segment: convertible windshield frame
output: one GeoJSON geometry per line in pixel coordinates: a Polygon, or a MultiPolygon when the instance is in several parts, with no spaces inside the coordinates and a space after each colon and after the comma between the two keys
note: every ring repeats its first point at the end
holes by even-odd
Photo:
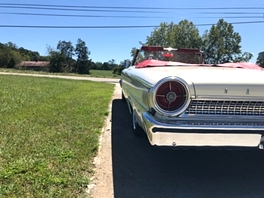
{"type": "Polygon", "coordinates": [[[204,53],[198,49],[186,48],[175,48],[167,47],[169,48],[164,48],[160,46],[142,46],[141,49],[137,49],[137,50],[131,63],[131,65],[136,65],[141,62],[147,60],[153,60],[164,61],[169,62],[167,61],[195,64],[204,64],[204,53]]]}

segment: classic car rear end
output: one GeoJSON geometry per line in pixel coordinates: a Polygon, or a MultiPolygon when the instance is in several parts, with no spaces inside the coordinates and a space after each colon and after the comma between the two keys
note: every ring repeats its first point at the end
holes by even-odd
{"type": "MultiPolygon", "coordinates": [[[[264,71],[256,65],[244,63],[231,63],[219,65],[211,65],[203,64],[201,52],[195,50],[185,51],[188,55],[185,63],[176,60],[170,61],[168,57],[176,57],[175,53],[178,49],[167,48],[163,49],[152,47],[151,50],[154,54],[161,52],[158,56],[159,60],[150,59],[144,60],[144,55],[151,54],[149,51],[142,56],[140,62],[135,58],[135,66],[131,66],[122,72],[120,82],[122,87],[123,99],[127,101],[131,113],[133,118],[133,126],[135,134],[146,133],[150,143],[159,146],[188,147],[192,146],[201,147],[207,146],[220,147],[252,147],[263,149],[264,141],[264,71]],[[193,54],[198,64],[188,63],[190,53],[193,54]]],[[[143,51],[150,48],[145,47],[143,51]]]]}

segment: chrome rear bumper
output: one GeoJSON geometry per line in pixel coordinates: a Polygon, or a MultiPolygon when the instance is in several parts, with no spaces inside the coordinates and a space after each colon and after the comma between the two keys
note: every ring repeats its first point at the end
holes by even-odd
{"type": "Polygon", "coordinates": [[[214,125],[213,123],[210,125],[188,125],[179,123],[173,124],[168,124],[159,122],[154,119],[146,111],[143,115],[144,128],[146,132],[151,145],[163,146],[184,147],[206,147],[210,146],[215,147],[254,147],[258,148],[263,149],[264,145],[264,127],[260,125],[245,125],[247,126],[239,125],[214,125]]]}

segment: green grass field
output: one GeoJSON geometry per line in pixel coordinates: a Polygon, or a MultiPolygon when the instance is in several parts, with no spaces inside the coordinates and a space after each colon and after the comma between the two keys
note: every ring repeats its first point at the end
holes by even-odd
{"type": "Polygon", "coordinates": [[[108,107],[113,91],[114,85],[110,84],[94,82],[57,79],[14,76],[8,76],[0,75],[0,82],[0,181],[0,197],[81,197],[85,195],[84,190],[89,182],[92,171],[91,161],[97,152],[98,146],[98,138],[101,132],[104,122],[105,116],[108,115],[108,107]]]}
{"type": "Polygon", "coordinates": [[[120,76],[116,74],[113,74],[113,71],[109,70],[90,70],[90,74],[91,72],[90,76],[93,77],[109,78],[120,78],[120,76]]]}

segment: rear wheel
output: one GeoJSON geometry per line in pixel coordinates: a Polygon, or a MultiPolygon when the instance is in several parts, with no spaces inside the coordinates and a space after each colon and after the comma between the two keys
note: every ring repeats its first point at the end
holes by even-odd
{"type": "Polygon", "coordinates": [[[133,131],[135,136],[142,137],[146,136],[146,135],[143,129],[142,130],[142,126],[141,128],[138,123],[137,118],[135,111],[134,109],[132,114],[133,124],[133,131]]]}

